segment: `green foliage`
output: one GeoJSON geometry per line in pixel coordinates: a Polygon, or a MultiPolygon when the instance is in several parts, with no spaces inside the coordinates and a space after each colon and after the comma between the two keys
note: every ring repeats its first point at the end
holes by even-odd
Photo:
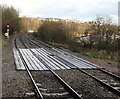
{"type": "Polygon", "coordinates": [[[69,47],[70,50],[74,52],[80,52],[80,44],[76,42],[72,42],[69,47]]]}
{"type": "Polygon", "coordinates": [[[2,40],[0,43],[0,47],[3,48],[1,47],[6,47],[8,45],[8,41],[7,40],[2,40]]]}
{"type": "Polygon", "coordinates": [[[70,43],[72,40],[72,34],[70,28],[66,25],[62,23],[58,22],[50,21],[47,21],[43,22],[43,24],[39,27],[38,32],[38,36],[39,36],[41,40],[48,42],[52,42],[63,43],[70,43]]]}
{"type": "Polygon", "coordinates": [[[13,34],[15,32],[19,32],[20,30],[20,25],[19,12],[13,7],[9,7],[5,5],[0,5],[0,9],[2,10],[2,32],[5,33],[7,28],[6,27],[7,24],[11,25],[10,26],[10,34],[13,34]]]}

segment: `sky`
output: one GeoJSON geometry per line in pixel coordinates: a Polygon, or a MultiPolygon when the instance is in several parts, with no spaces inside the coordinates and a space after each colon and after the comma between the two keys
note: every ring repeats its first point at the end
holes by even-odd
{"type": "Polygon", "coordinates": [[[53,17],[54,18],[72,19],[79,19],[81,21],[90,21],[95,20],[96,16],[100,16],[111,17],[113,21],[113,23],[117,23],[118,15],[118,4],[119,0],[0,0],[0,4],[7,4],[9,6],[14,6],[20,12],[20,16],[34,17],[47,18],[53,17]]]}

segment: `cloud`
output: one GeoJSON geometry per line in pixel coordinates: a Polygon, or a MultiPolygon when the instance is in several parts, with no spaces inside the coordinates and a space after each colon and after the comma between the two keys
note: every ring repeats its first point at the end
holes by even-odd
{"type": "Polygon", "coordinates": [[[118,2],[120,0],[26,0],[22,1],[18,0],[0,0],[1,4],[3,3],[5,4],[12,5],[16,8],[20,10],[20,15],[23,16],[40,17],[60,17],[77,18],[84,18],[84,20],[91,20],[97,15],[109,15],[107,16],[113,15],[117,16],[118,2]]]}

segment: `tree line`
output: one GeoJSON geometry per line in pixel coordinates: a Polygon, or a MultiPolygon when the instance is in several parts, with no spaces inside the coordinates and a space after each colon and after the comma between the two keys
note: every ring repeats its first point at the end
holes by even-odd
{"type": "Polygon", "coordinates": [[[15,32],[19,32],[21,28],[21,23],[19,22],[21,22],[19,18],[19,11],[16,10],[13,6],[1,5],[0,4],[0,9],[2,13],[2,33],[4,34],[7,30],[7,29],[6,25],[9,24],[10,26],[9,30],[10,28],[10,35],[14,34],[15,32]]]}
{"type": "Polygon", "coordinates": [[[99,16],[97,17],[96,18],[95,22],[91,23],[90,28],[89,26],[87,30],[86,28],[86,36],[88,36],[89,31],[93,31],[94,33],[90,35],[89,36],[89,42],[87,42],[87,43],[83,41],[83,46],[86,47],[91,48],[89,49],[93,48],[97,48],[98,52],[100,50],[105,50],[103,49],[108,50],[114,51],[117,50],[118,46],[117,41],[118,43],[118,39],[117,37],[119,36],[118,27],[117,25],[113,25],[112,23],[112,19],[108,17],[106,18],[99,16]]]}
{"type": "Polygon", "coordinates": [[[93,52],[95,51],[102,54],[107,56],[111,58],[112,59],[117,59],[118,49],[119,51],[118,40],[120,39],[120,35],[118,31],[119,27],[119,26],[112,24],[112,19],[107,17],[107,18],[99,16],[97,17],[96,17],[95,21],[91,22],[84,23],[79,25],[74,22],[71,22],[71,24],[67,23],[63,23],[62,21],[57,22],[53,21],[44,21],[40,26],[36,35],[37,36],[42,40],[49,43],[50,42],[52,42],[60,44],[67,44],[69,49],[73,51],[79,52],[83,51],[87,51],[88,50],[93,52]],[[83,30],[84,27],[84,31],[82,31],[84,35],[83,37],[76,37],[75,38],[74,33],[79,33],[79,31],[83,30]],[[76,41],[79,40],[79,42],[76,41]]]}

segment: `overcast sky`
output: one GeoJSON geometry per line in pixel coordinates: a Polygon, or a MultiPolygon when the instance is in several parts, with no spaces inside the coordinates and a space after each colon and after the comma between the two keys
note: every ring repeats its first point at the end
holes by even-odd
{"type": "Polygon", "coordinates": [[[94,20],[97,15],[105,16],[109,16],[112,17],[113,21],[116,22],[117,22],[118,15],[118,1],[120,0],[0,0],[0,4],[5,4],[14,6],[15,8],[19,10],[20,14],[20,16],[38,17],[52,17],[59,18],[76,19],[80,19],[82,21],[89,21],[94,20]]]}

